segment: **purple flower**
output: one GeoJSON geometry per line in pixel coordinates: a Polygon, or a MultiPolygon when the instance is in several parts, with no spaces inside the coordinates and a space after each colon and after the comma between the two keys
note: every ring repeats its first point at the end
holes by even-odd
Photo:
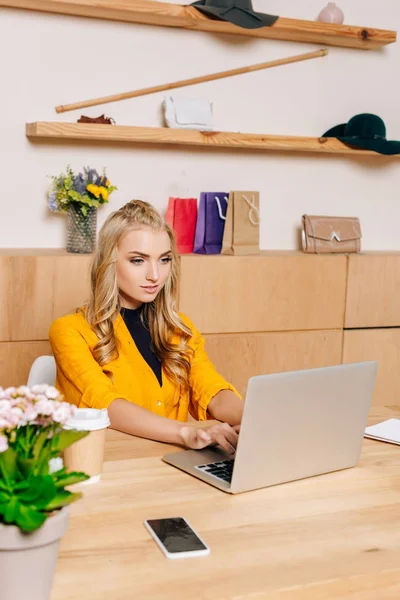
{"type": "Polygon", "coordinates": [[[95,185],[100,186],[105,186],[107,179],[107,177],[103,176],[98,176],[96,180],[95,185]]]}
{"type": "Polygon", "coordinates": [[[85,180],[81,172],[74,179],[74,184],[73,184],[75,191],[82,195],[86,194],[86,185],[85,180]]]}
{"type": "Polygon", "coordinates": [[[87,178],[87,182],[88,184],[93,183],[95,183],[97,179],[99,176],[96,170],[88,167],[87,166],[84,170],[87,178]]]}
{"type": "Polygon", "coordinates": [[[53,212],[58,212],[58,206],[57,197],[55,192],[54,192],[49,196],[48,201],[48,208],[53,212]]]}

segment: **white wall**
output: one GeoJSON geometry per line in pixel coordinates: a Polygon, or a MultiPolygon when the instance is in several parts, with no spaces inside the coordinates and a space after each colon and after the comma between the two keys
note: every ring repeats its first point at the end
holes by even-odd
{"type": "MultiPolygon", "coordinates": [[[[66,217],[49,213],[46,206],[47,175],[58,174],[69,162],[75,170],[87,164],[98,168],[106,165],[109,177],[119,188],[107,206],[99,210],[99,225],[110,212],[134,197],[148,200],[164,212],[169,195],[197,196],[201,190],[258,189],[261,193],[262,215],[261,247],[267,249],[290,249],[298,246],[297,230],[302,213],[360,216],[363,228],[363,249],[400,249],[400,160],[289,155],[232,151],[183,150],[125,145],[30,142],[25,136],[25,122],[53,120],[74,121],[82,114],[96,116],[104,112],[121,125],[159,126],[162,122],[160,107],[163,93],[57,115],[54,106],[314,50],[317,46],[191,32],[177,29],[145,26],[0,8],[0,53],[1,77],[0,112],[1,189],[0,202],[1,227],[0,247],[65,247],[66,217]]],[[[328,57],[176,90],[175,95],[210,98],[213,102],[217,130],[317,136],[360,111],[380,113],[387,125],[389,139],[400,139],[399,63],[400,42],[379,51],[362,51],[331,48],[328,57]]],[[[400,2],[396,0],[338,0],[348,23],[396,30],[400,23],[400,2]]],[[[289,17],[314,19],[326,0],[254,0],[255,9],[289,17]]]]}

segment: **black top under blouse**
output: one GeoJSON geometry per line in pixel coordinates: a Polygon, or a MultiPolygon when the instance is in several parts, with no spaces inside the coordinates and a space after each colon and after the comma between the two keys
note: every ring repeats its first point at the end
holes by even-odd
{"type": "Polygon", "coordinates": [[[145,323],[143,323],[140,317],[142,310],[142,306],[138,309],[133,309],[121,308],[121,315],[134,342],[137,348],[154,373],[158,380],[160,387],[162,387],[162,370],[161,363],[152,348],[152,342],[150,332],[145,323]]]}

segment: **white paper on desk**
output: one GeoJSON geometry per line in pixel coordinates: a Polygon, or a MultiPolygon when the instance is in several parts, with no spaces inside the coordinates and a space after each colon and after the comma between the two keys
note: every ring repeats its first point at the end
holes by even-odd
{"type": "Polygon", "coordinates": [[[372,426],[367,427],[365,430],[365,437],[381,441],[383,441],[395,444],[400,445],[400,419],[390,419],[372,426]]]}

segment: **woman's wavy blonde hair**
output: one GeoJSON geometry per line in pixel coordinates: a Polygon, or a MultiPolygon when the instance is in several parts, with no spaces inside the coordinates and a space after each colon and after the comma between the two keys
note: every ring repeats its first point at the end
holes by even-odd
{"type": "Polygon", "coordinates": [[[85,317],[99,339],[92,352],[95,359],[101,366],[106,366],[109,361],[118,357],[118,350],[114,327],[115,320],[119,314],[121,306],[116,271],[116,265],[118,254],[118,247],[123,237],[130,231],[144,227],[167,232],[170,240],[172,257],[170,274],[163,288],[152,302],[144,304],[141,318],[148,326],[152,340],[154,352],[162,363],[166,375],[176,383],[186,389],[189,385],[190,358],[193,350],[187,345],[192,333],[179,317],[176,308],[176,303],[180,274],[180,265],[174,235],[172,230],[153,206],[146,202],[134,199],[108,217],[99,233],[98,243],[94,255],[91,268],[91,286],[89,299],[84,310],[85,317]],[[173,334],[178,335],[179,343],[171,342],[173,334]]]}

